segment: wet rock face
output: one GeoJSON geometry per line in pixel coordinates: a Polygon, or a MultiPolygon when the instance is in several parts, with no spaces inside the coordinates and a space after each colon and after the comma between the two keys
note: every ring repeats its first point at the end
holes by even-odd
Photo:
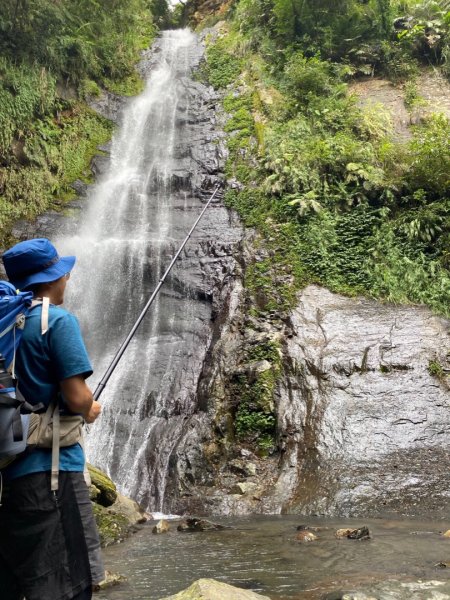
{"type": "Polygon", "coordinates": [[[189,588],[174,595],[169,597],[163,598],[160,600],[259,600],[270,600],[267,596],[263,596],[252,591],[239,588],[211,579],[200,579],[192,584],[189,588]]]}
{"type": "Polygon", "coordinates": [[[176,501],[174,506],[209,513],[287,512],[354,516],[391,514],[448,516],[450,418],[448,411],[449,393],[446,383],[429,373],[430,360],[448,367],[449,323],[421,307],[387,305],[366,299],[346,298],[316,286],[309,286],[300,294],[297,308],[284,319],[284,328],[274,321],[255,322],[252,337],[270,338],[275,335],[282,339],[283,371],[275,395],[278,424],[278,453],[262,461],[252,455],[252,473],[242,468],[245,458],[236,459],[236,443],[220,451],[212,440],[225,438],[232,424],[226,414],[227,390],[230,374],[239,368],[239,356],[249,340],[244,325],[242,288],[235,284],[228,306],[229,311],[220,336],[211,350],[200,381],[199,394],[205,394],[211,417],[210,432],[203,429],[195,444],[179,446],[178,476],[188,494],[176,501]],[[258,496],[237,494],[237,488],[247,482],[257,484],[258,496]],[[190,483],[183,468],[184,460],[189,464],[190,483]]]}
{"type": "Polygon", "coordinates": [[[280,477],[274,489],[274,498],[288,509],[311,513],[378,514],[391,511],[412,514],[430,513],[445,514],[448,510],[450,420],[448,410],[449,393],[446,385],[427,372],[430,360],[445,363],[449,344],[449,323],[423,308],[385,305],[365,299],[350,299],[311,285],[300,295],[298,308],[291,314],[295,335],[286,341],[286,372],[279,388],[278,410],[280,441],[283,452],[280,477]]]}

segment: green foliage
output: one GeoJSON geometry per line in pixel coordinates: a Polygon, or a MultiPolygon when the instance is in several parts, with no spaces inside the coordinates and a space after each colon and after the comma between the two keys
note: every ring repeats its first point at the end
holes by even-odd
{"type": "Polygon", "coordinates": [[[240,96],[229,94],[224,98],[224,108],[230,116],[224,128],[230,135],[227,141],[227,145],[229,153],[226,170],[227,174],[231,177],[237,175],[240,181],[247,182],[251,179],[252,174],[252,170],[249,166],[248,159],[256,149],[257,144],[255,123],[251,112],[253,103],[253,97],[249,94],[244,94],[240,96]]]}
{"type": "Polygon", "coordinates": [[[135,96],[140,94],[144,89],[144,82],[138,73],[134,70],[124,78],[117,80],[107,79],[103,82],[107,89],[115,94],[123,96],[135,96]]]}
{"type": "MultiPolygon", "coordinates": [[[[249,311],[254,314],[287,308],[296,301],[295,290],[309,281],[327,285],[331,289],[349,294],[364,293],[394,301],[424,303],[443,314],[448,314],[450,243],[449,211],[450,133],[448,120],[441,115],[431,117],[415,128],[412,141],[399,145],[387,137],[392,129],[390,118],[380,107],[361,108],[347,92],[343,78],[346,68],[297,50],[289,53],[277,80],[266,75],[272,68],[267,64],[265,77],[284,94],[284,111],[266,110],[260,99],[264,94],[252,95],[252,83],[247,81],[247,91],[240,96],[234,91],[225,98],[224,107],[230,118],[227,124],[229,155],[226,175],[239,179],[247,187],[241,191],[229,191],[226,203],[237,210],[247,225],[255,227],[264,235],[267,257],[247,266],[245,274],[246,287],[255,301],[249,311]],[[252,123],[256,113],[265,115],[263,138],[252,123]]],[[[421,100],[412,81],[407,88],[410,107],[421,100]]],[[[257,68],[262,72],[264,63],[257,68]]]]}
{"type": "Polygon", "coordinates": [[[28,164],[13,164],[7,167],[0,167],[0,232],[4,240],[8,229],[14,221],[23,218],[32,219],[42,212],[58,205],[62,199],[73,197],[74,193],[70,185],[77,178],[87,179],[90,175],[89,162],[98,145],[110,138],[112,130],[112,124],[86,108],[81,108],[71,112],[59,122],[51,118],[36,120],[30,127],[23,151],[28,164]]]}
{"type": "Polygon", "coordinates": [[[417,60],[412,54],[410,50],[403,45],[397,42],[386,42],[381,45],[382,52],[380,56],[381,68],[382,73],[388,77],[394,82],[397,83],[416,78],[419,72],[419,64],[417,60]]]}
{"type": "Polygon", "coordinates": [[[374,296],[383,297],[392,302],[401,303],[413,302],[430,306],[440,313],[449,315],[449,309],[448,300],[450,292],[450,278],[448,269],[443,266],[439,259],[433,258],[425,248],[418,250],[416,245],[411,245],[396,237],[395,231],[389,223],[385,223],[375,232],[373,247],[372,284],[370,290],[374,296]]]}
{"type": "Polygon", "coordinates": [[[450,120],[441,114],[433,115],[424,123],[416,127],[414,133],[414,138],[410,145],[409,171],[407,177],[407,181],[412,188],[418,188],[430,191],[439,196],[450,194],[450,120]]]}
{"type": "MultiPolygon", "coordinates": [[[[143,87],[134,67],[141,49],[147,46],[156,29],[152,22],[149,0],[107,0],[100,2],[89,0],[3,0],[0,16],[0,229],[4,239],[12,222],[19,218],[30,218],[72,196],[70,183],[78,177],[90,178],[89,164],[98,144],[107,140],[111,133],[111,125],[87,109],[75,98],[85,99],[99,94],[101,85],[119,93],[138,93],[143,87]],[[57,90],[70,89],[73,100],[69,102],[58,96],[57,90]]],[[[162,10],[163,0],[154,0],[162,10]]]]}
{"type": "Polygon", "coordinates": [[[235,424],[236,432],[239,437],[243,437],[249,434],[273,434],[276,422],[275,416],[272,414],[267,414],[260,410],[250,410],[245,404],[241,404],[235,418],[235,424]]]}
{"type": "Polygon", "coordinates": [[[413,78],[405,83],[405,90],[404,101],[405,105],[409,111],[426,105],[425,99],[419,94],[417,86],[417,81],[413,78]]]}
{"type": "Polygon", "coordinates": [[[317,56],[307,58],[300,52],[296,52],[290,58],[285,68],[285,75],[286,85],[289,92],[294,98],[300,101],[305,101],[309,95],[319,96],[328,94],[332,91],[333,87],[331,72],[331,64],[323,61],[317,56]]]}
{"type": "Polygon", "coordinates": [[[52,109],[55,102],[55,79],[44,69],[31,68],[23,66],[16,67],[6,58],[0,56],[0,157],[3,161],[7,159],[14,137],[21,137],[33,120],[46,114],[52,109]]]}
{"type": "Polygon", "coordinates": [[[101,93],[101,89],[95,81],[89,79],[85,79],[80,82],[79,89],[79,94],[81,98],[86,99],[98,97],[101,93]]]}
{"type": "Polygon", "coordinates": [[[148,42],[154,30],[151,20],[151,14],[146,0],[107,0],[100,2],[89,0],[63,0],[57,3],[50,0],[4,0],[0,17],[0,54],[22,63],[39,65],[45,67],[55,76],[78,82],[85,78],[102,81],[106,78],[121,78],[131,74],[138,50],[142,47],[144,38],[148,42]]]}
{"type": "Polygon", "coordinates": [[[167,27],[170,23],[171,17],[170,13],[170,9],[168,0],[150,0],[149,5],[150,10],[155,22],[157,26],[163,28],[167,27]]]}
{"type": "Polygon", "coordinates": [[[250,361],[257,361],[266,360],[271,364],[270,368],[250,376],[246,374],[237,376],[231,387],[234,398],[234,402],[237,407],[234,418],[234,423],[236,434],[242,441],[255,441],[261,449],[266,450],[274,445],[274,439],[276,428],[276,419],[273,398],[277,379],[280,373],[280,355],[276,344],[270,341],[250,348],[246,358],[250,361]]]}
{"type": "Polygon", "coordinates": [[[242,61],[230,52],[225,39],[219,39],[217,43],[208,47],[207,52],[207,65],[206,74],[211,84],[216,88],[224,88],[235,81],[241,71],[242,61]]]}
{"type": "Polygon", "coordinates": [[[247,359],[251,361],[255,361],[266,360],[270,362],[275,365],[280,365],[280,353],[279,346],[272,340],[267,341],[258,343],[250,347],[247,352],[247,359]]]}
{"type": "Polygon", "coordinates": [[[428,364],[428,372],[433,376],[437,377],[438,379],[442,379],[445,375],[444,370],[440,362],[435,359],[436,360],[430,360],[428,364]]]}

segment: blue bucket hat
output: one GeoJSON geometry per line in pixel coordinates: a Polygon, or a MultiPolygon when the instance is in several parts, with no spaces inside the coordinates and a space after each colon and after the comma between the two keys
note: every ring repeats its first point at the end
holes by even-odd
{"type": "Polygon", "coordinates": [[[39,238],[20,242],[5,252],[2,257],[7,276],[12,284],[18,289],[24,290],[28,287],[33,285],[52,282],[60,278],[72,270],[76,260],[75,256],[60,257],[54,245],[47,238],[39,238]]]}

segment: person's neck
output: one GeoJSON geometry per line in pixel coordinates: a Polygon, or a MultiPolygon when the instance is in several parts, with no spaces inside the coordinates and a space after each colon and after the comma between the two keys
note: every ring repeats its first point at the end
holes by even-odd
{"type": "Polygon", "coordinates": [[[34,296],[34,300],[41,301],[42,301],[44,297],[48,297],[49,299],[50,304],[57,305],[63,303],[57,303],[55,298],[53,294],[49,293],[42,293],[44,294],[39,294],[34,296]]]}

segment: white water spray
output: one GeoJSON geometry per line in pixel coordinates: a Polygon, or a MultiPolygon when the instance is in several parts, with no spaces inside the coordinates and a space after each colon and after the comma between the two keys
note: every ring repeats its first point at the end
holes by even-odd
{"type": "MultiPolygon", "coordinates": [[[[68,307],[79,316],[96,373],[90,386],[94,387],[139,313],[168,263],[182,231],[187,232],[192,217],[186,209],[189,201],[189,182],[172,187],[177,170],[177,153],[182,129],[180,122],[189,123],[189,103],[184,94],[183,80],[190,72],[190,51],[197,43],[196,36],[187,30],[164,32],[159,44],[159,53],[144,92],[125,109],[121,127],[113,141],[109,169],[94,188],[88,201],[89,206],[76,235],[55,240],[62,253],[77,255],[77,262],[68,291],[68,307]]],[[[168,461],[184,419],[175,418],[168,423],[168,415],[180,413],[186,399],[175,376],[196,336],[191,324],[189,290],[171,287],[159,296],[128,349],[102,396],[103,414],[91,429],[87,442],[88,460],[111,473],[122,491],[133,495],[149,507],[162,509],[168,461]],[[158,433],[164,424],[164,449],[158,433]]],[[[195,374],[184,382],[186,389],[195,385],[195,374]]]]}

